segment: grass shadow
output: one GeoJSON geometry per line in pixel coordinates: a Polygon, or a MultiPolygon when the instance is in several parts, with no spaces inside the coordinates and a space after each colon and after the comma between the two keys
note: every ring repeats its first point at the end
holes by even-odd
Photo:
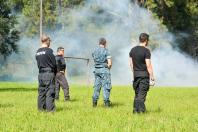
{"type": "Polygon", "coordinates": [[[57,107],[56,110],[58,112],[63,111],[65,109],[62,107],[57,107]]]}
{"type": "Polygon", "coordinates": [[[161,113],[162,111],[163,110],[159,107],[157,108],[152,110],[148,110],[146,113],[150,114],[151,113],[161,113]]]}
{"type": "Polygon", "coordinates": [[[12,104],[0,104],[0,108],[9,108],[15,106],[12,104]]]}
{"type": "Polygon", "coordinates": [[[111,107],[117,107],[125,105],[123,104],[125,103],[116,102],[112,102],[111,105],[111,107]]]}
{"type": "Polygon", "coordinates": [[[57,100],[54,101],[58,102],[65,102],[63,103],[72,102],[77,102],[79,100],[75,99],[65,100],[67,101],[63,100],[59,100],[61,99],[57,100]]]}
{"type": "Polygon", "coordinates": [[[35,91],[38,89],[36,88],[0,88],[0,92],[22,92],[35,91]]]}
{"type": "MultiPolygon", "coordinates": [[[[120,106],[124,106],[124,103],[116,102],[111,102],[111,104],[109,108],[113,108],[120,107],[120,106]]],[[[98,105],[103,108],[108,108],[108,107],[105,106],[105,104],[101,104],[103,105],[98,105]]]]}
{"type": "Polygon", "coordinates": [[[96,107],[107,108],[115,108],[113,107],[117,108],[116,107],[124,106],[124,103],[116,102],[111,102],[111,103],[110,107],[106,107],[104,103],[102,104],[100,104],[96,107]]]}
{"type": "Polygon", "coordinates": [[[79,100],[74,98],[72,99],[71,99],[65,102],[77,102],[79,100]]]}
{"type": "Polygon", "coordinates": [[[67,110],[67,111],[72,109],[67,107],[62,107],[58,106],[60,107],[56,107],[56,112],[59,112],[67,110]]]}

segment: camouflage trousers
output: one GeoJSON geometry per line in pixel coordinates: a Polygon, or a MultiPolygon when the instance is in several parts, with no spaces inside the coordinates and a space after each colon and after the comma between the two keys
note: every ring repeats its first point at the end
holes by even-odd
{"type": "Polygon", "coordinates": [[[95,73],[95,78],[94,89],[93,98],[92,96],[93,100],[94,101],[98,102],[97,101],[99,98],[100,92],[102,87],[103,89],[103,97],[105,102],[109,101],[111,88],[111,78],[110,73],[95,73]]]}

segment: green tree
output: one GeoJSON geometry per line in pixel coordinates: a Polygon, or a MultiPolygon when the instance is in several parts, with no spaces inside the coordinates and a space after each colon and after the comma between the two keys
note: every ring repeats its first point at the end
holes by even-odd
{"type": "MultiPolygon", "coordinates": [[[[19,13],[17,14],[22,14],[19,18],[19,24],[20,22],[19,28],[23,34],[28,36],[31,37],[32,37],[39,33],[40,13],[40,0],[8,0],[9,4],[12,8],[13,11],[19,13]]],[[[68,9],[66,8],[74,8],[74,7],[82,4],[85,0],[43,0],[43,30],[46,31],[54,30],[57,27],[64,26],[62,19],[60,22],[60,18],[62,17],[57,17],[62,15],[62,12],[64,12],[68,9]]]]}
{"type": "MultiPolygon", "coordinates": [[[[24,7],[22,10],[23,18],[22,16],[23,22],[21,29],[23,29],[22,31],[27,35],[31,37],[38,33],[39,33],[40,14],[40,1],[36,1],[32,0],[31,1],[27,0],[23,0],[24,7]]],[[[43,0],[43,27],[44,31],[50,30],[54,29],[57,23],[57,4],[58,4],[57,0],[43,0]]]]}
{"type": "Polygon", "coordinates": [[[0,55],[4,57],[4,59],[10,55],[14,52],[16,52],[17,54],[18,49],[17,42],[19,39],[19,32],[15,29],[15,25],[17,22],[15,16],[11,14],[11,9],[10,9],[6,0],[1,0],[0,3],[0,55]]]}
{"type": "Polygon", "coordinates": [[[75,6],[83,4],[85,1],[86,0],[59,0],[59,6],[61,2],[62,4],[61,3],[62,7],[66,7],[71,8],[75,6]]]}
{"type": "Polygon", "coordinates": [[[198,1],[196,0],[147,0],[145,7],[152,11],[155,14],[161,19],[163,24],[167,26],[170,31],[174,33],[177,38],[179,44],[179,48],[183,51],[198,59],[198,1]],[[185,33],[188,35],[181,35],[181,33],[185,33]]]}
{"type": "Polygon", "coordinates": [[[9,5],[11,8],[13,12],[22,12],[22,10],[24,7],[24,0],[7,0],[9,5]]]}

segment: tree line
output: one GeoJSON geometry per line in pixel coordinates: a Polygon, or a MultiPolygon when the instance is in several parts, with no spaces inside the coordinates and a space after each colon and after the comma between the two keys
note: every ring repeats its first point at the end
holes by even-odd
{"type": "Polygon", "coordinates": [[[141,6],[153,12],[153,14],[159,18],[162,22],[165,26],[166,25],[170,32],[174,33],[177,38],[178,45],[181,50],[182,51],[190,55],[196,59],[198,59],[198,0],[133,0],[131,1],[136,2],[141,6]]]}
{"type": "MultiPolygon", "coordinates": [[[[181,51],[185,52],[193,57],[197,59],[198,57],[198,0],[131,0],[131,2],[135,2],[140,6],[149,10],[152,11],[154,16],[159,18],[164,25],[173,33],[174,33],[177,38],[178,46],[181,50],[181,51]]],[[[3,56],[5,58],[14,52],[17,53],[18,49],[17,42],[20,38],[20,36],[25,35],[29,37],[32,37],[39,33],[39,16],[40,18],[39,10],[40,0],[1,0],[0,3],[0,56],[3,56]],[[20,28],[16,26],[19,20],[15,17],[19,16],[23,23],[20,28]]],[[[57,19],[61,12],[65,11],[69,8],[75,8],[78,6],[83,6],[86,0],[43,0],[43,26],[44,24],[43,30],[46,31],[52,30],[56,28],[61,26],[61,22],[57,19]]]]}

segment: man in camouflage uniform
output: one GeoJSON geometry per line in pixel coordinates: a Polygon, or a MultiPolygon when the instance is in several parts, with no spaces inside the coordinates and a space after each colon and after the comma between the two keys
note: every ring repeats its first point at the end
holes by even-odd
{"type": "Polygon", "coordinates": [[[95,69],[94,74],[95,76],[94,91],[92,99],[93,97],[93,107],[96,107],[97,105],[97,101],[99,98],[101,87],[103,88],[103,94],[104,102],[106,107],[110,107],[110,101],[109,96],[110,98],[111,84],[111,80],[110,71],[112,64],[111,57],[107,49],[106,48],[106,42],[105,38],[101,38],[99,41],[99,46],[92,54],[93,60],[94,58],[95,65],[95,69]]]}

